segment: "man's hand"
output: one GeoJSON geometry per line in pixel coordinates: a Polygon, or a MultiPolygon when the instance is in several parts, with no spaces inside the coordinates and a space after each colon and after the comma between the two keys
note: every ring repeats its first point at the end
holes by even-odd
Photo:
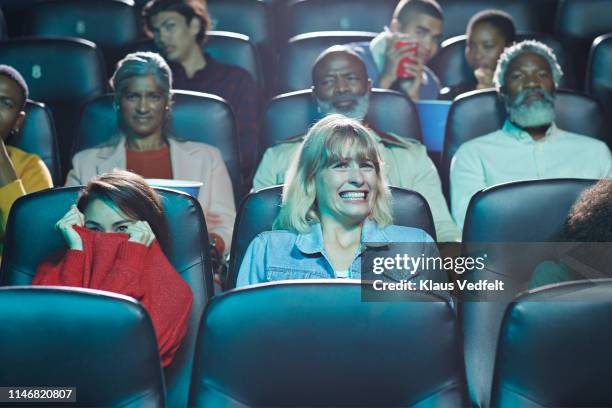
{"type": "Polygon", "coordinates": [[[142,244],[149,247],[156,238],[150,226],[147,221],[137,221],[127,226],[126,232],[129,236],[128,241],[142,244]]]}
{"type": "Polygon", "coordinates": [[[16,180],[17,178],[16,172],[12,162],[11,161],[7,150],[3,140],[0,137],[0,188],[16,180]]]}
{"type": "Polygon", "coordinates": [[[420,58],[417,65],[410,65],[405,69],[409,70],[414,75],[414,79],[400,79],[399,87],[413,102],[417,102],[420,97],[420,88],[422,81],[423,69],[424,65],[422,60],[420,58]]]}
{"type": "Polygon", "coordinates": [[[390,33],[387,38],[386,45],[384,67],[379,80],[381,87],[387,89],[391,88],[395,81],[402,78],[398,77],[398,72],[403,72],[412,77],[407,79],[414,79],[419,78],[422,74],[423,57],[420,52],[418,40],[410,36],[394,33],[390,33]]]}
{"type": "Polygon", "coordinates": [[[77,226],[84,227],[84,216],[75,205],[72,205],[69,211],[55,224],[55,228],[59,231],[70,249],[82,251],[83,249],[83,245],[82,240],[78,233],[74,230],[73,226],[77,226]]]}
{"type": "Polygon", "coordinates": [[[494,70],[490,68],[486,67],[478,67],[474,72],[477,82],[476,89],[494,88],[493,80],[494,70]]]}

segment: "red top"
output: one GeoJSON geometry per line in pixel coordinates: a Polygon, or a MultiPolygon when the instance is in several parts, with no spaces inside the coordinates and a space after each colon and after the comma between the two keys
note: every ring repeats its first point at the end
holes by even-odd
{"type": "Polygon", "coordinates": [[[103,290],[133,297],[138,300],[150,315],[155,331],[162,364],[165,368],[170,364],[186,333],[189,314],[193,298],[190,288],[168,261],[156,240],[148,247],[139,243],[129,242],[127,234],[97,232],[81,227],[73,227],[82,237],[84,251],[71,250],[51,256],[41,263],[31,285],[71,286],[103,290]]]}
{"type": "Polygon", "coordinates": [[[133,151],[126,148],[126,168],[131,171],[145,178],[172,179],[172,170],[169,146],[165,145],[163,148],[155,150],[139,151],[133,151]]]}

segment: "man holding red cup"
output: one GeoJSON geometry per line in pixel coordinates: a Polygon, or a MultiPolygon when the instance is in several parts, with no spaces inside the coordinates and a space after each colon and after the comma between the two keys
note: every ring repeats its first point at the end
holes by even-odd
{"type": "Polygon", "coordinates": [[[396,8],[389,28],[368,43],[354,43],[349,45],[360,57],[366,65],[369,77],[372,79],[374,87],[397,90],[403,92],[414,101],[432,99],[437,99],[440,88],[439,80],[435,75],[426,65],[437,52],[442,35],[443,23],[442,9],[435,0],[402,0],[396,8]]]}

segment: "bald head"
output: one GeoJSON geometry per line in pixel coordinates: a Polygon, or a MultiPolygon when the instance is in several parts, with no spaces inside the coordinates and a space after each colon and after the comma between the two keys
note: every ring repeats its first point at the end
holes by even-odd
{"type": "Polygon", "coordinates": [[[360,58],[351,50],[343,46],[333,46],[324,51],[316,60],[312,70],[313,90],[321,111],[325,114],[330,113],[338,113],[361,120],[367,113],[371,83],[367,75],[366,67],[360,58]]]}

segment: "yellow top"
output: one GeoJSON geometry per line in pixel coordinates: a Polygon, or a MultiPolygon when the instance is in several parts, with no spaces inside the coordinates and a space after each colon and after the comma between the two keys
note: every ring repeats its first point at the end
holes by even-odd
{"type": "Polygon", "coordinates": [[[51,175],[45,164],[37,155],[28,153],[18,148],[11,146],[6,146],[10,158],[17,174],[17,179],[6,185],[0,187],[0,246],[3,237],[10,209],[14,202],[20,197],[33,192],[53,187],[51,175]]]}

